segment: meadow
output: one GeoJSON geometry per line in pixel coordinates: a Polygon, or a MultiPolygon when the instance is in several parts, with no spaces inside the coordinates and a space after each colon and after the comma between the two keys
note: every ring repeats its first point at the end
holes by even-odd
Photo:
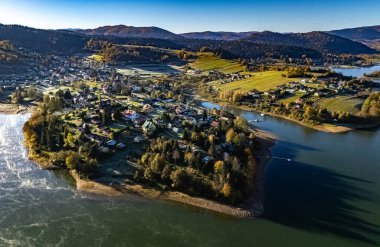
{"type": "Polygon", "coordinates": [[[351,96],[338,96],[334,97],[321,99],[318,103],[319,106],[335,112],[339,112],[341,111],[348,112],[355,115],[359,113],[361,109],[361,105],[364,103],[363,99],[361,99],[351,96]]]}
{"type": "Polygon", "coordinates": [[[263,72],[256,72],[250,73],[252,77],[224,84],[222,84],[219,82],[215,82],[211,83],[216,89],[225,90],[233,90],[240,89],[250,91],[255,89],[261,91],[267,91],[270,89],[276,88],[277,86],[285,84],[294,81],[299,81],[301,78],[286,78],[281,75],[285,72],[277,71],[267,71],[263,72]]]}
{"type": "Polygon", "coordinates": [[[190,65],[192,68],[206,71],[213,70],[217,70],[221,72],[226,74],[243,72],[246,68],[241,64],[237,62],[224,59],[222,59],[218,57],[212,53],[206,52],[203,53],[198,53],[198,58],[192,63],[190,65]]]}

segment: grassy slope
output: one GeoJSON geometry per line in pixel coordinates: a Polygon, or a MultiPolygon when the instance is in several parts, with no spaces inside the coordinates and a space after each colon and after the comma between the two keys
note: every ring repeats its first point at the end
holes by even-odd
{"type": "Polygon", "coordinates": [[[281,75],[285,72],[278,71],[267,71],[263,72],[259,72],[251,73],[252,77],[245,79],[225,84],[213,84],[217,89],[226,90],[230,90],[241,89],[249,91],[255,89],[262,91],[266,91],[280,85],[293,81],[298,81],[301,79],[295,78],[286,78],[281,75]]]}
{"type": "Polygon", "coordinates": [[[236,62],[227,60],[219,58],[212,53],[208,53],[204,52],[206,53],[198,53],[199,57],[192,63],[190,65],[192,68],[204,70],[206,71],[211,70],[218,70],[223,73],[234,73],[243,72],[245,68],[244,67],[244,66],[236,62]]]}
{"type": "Polygon", "coordinates": [[[356,114],[360,111],[363,100],[350,96],[337,96],[335,97],[322,99],[322,100],[317,103],[322,107],[326,108],[331,111],[337,112],[342,111],[349,112],[352,114],[356,114]]]}

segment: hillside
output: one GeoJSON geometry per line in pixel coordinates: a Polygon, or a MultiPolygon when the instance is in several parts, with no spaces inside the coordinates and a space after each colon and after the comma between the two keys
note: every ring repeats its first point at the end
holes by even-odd
{"type": "Polygon", "coordinates": [[[245,70],[245,66],[237,62],[230,60],[223,59],[218,57],[214,54],[209,52],[206,52],[202,53],[198,53],[198,57],[197,58],[194,62],[190,64],[191,68],[198,69],[206,71],[213,70],[217,70],[223,73],[235,73],[242,72],[245,70]]]}
{"type": "Polygon", "coordinates": [[[157,27],[137,27],[121,25],[114,26],[106,26],[100,27],[93,29],[80,30],[76,30],[77,32],[82,33],[89,35],[106,36],[112,36],[128,38],[145,38],[168,39],[181,39],[182,37],[178,35],[157,27]]]}
{"type": "Polygon", "coordinates": [[[18,62],[19,60],[20,55],[19,53],[12,43],[7,40],[0,40],[0,63],[9,63],[18,62]]]}
{"type": "Polygon", "coordinates": [[[378,26],[370,26],[354,28],[349,28],[338,30],[333,30],[329,32],[329,33],[343,37],[353,40],[359,40],[357,41],[368,40],[375,40],[380,39],[380,25],[376,25],[378,26]]]}
{"type": "Polygon", "coordinates": [[[205,32],[193,32],[180,34],[182,37],[190,39],[195,39],[214,40],[237,40],[248,37],[255,32],[217,32],[207,31],[205,32]]]}
{"type": "Polygon", "coordinates": [[[222,58],[230,59],[243,58],[248,59],[255,58],[278,58],[287,56],[294,58],[300,58],[304,55],[310,58],[318,59],[322,59],[322,54],[315,50],[307,48],[296,46],[283,45],[277,44],[255,43],[243,40],[227,41],[203,40],[187,40],[182,42],[183,44],[191,49],[195,50],[199,50],[204,47],[206,47],[210,50],[214,52],[222,58]]]}
{"type": "Polygon", "coordinates": [[[330,31],[329,33],[343,37],[356,41],[358,41],[372,48],[380,51],[380,25],[375,26],[362,27],[354,28],[350,28],[330,31]]]}
{"type": "Polygon", "coordinates": [[[341,37],[322,32],[296,33],[291,33],[285,34],[266,31],[258,33],[251,34],[249,38],[245,39],[247,41],[264,44],[281,45],[304,47],[305,48],[314,49],[320,52],[326,53],[341,54],[372,54],[377,52],[372,49],[361,43],[357,42],[341,37]]]}
{"type": "Polygon", "coordinates": [[[45,30],[37,29],[16,25],[4,25],[0,24],[0,40],[9,40],[13,45],[31,50],[41,53],[50,53],[62,55],[74,54],[75,53],[82,52],[87,42],[88,38],[82,35],[67,31],[63,31],[45,30]]]}

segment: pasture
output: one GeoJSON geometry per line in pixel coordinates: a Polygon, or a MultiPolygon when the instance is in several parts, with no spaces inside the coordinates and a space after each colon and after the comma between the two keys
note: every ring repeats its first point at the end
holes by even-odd
{"type": "Polygon", "coordinates": [[[218,57],[212,53],[206,52],[202,53],[198,53],[198,58],[192,63],[190,65],[192,68],[206,71],[213,70],[217,70],[221,72],[226,74],[243,72],[246,68],[244,66],[236,62],[224,59],[222,59],[218,57]]]}
{"type": "Polygon", "coordinates": [[[351,96],[335,96],[337,97],[325,98],[320,100],[317,104],[321,107],[328,109],[330,111],[338,112],[342,111],[351,113],[352,114],[357,114],[359,113],[361,109],[361,105],[364,103],[363,99],[358,98],[351,96]]]}
{"type": "Polygon", "coordinates": [[[290,78],[282,77],[283,72],[279,71],[267,71],[263,72],[256,72],[250,73],[252,77],[224,84],[217,82],[211,83],[216,89],[225,90],[233,90],[240,89],[250,91],[255,89],[261,91],[267,91],[270,89],[276,88],[277,86],[285,84],[294,81],[299,81],[301,78],[290,78]]]}

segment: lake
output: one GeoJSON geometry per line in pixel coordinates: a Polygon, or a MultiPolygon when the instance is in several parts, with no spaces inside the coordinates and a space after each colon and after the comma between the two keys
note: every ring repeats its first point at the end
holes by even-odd
{"type": "MultiPolygon", "coordinates": [[[[23,139],[22,126],[29,116],[25,115],[0,115],[0,198],[0,246],[180,246],[290,246],[295,247],[346,246],[377,246],[380,242],[379,228],[380,222],[380,152],[380,130],[356,131],[343,134],[329,134],[315,131],[287,121],[267,116],[263,117],[251,112],[231,109],[236,113],[248,119],[263,118],[263,122],[256,123],[259,127],[272,132],[278,136],[278,142],[272,149],[273,155],[294,159],[291,163],[280,160],[271,160],[266,168],[264,183],[264,217],[252,220],[235,218],[180,204],[142,198],[134,196],[110,197],[89,194],[77,191],[73,180],[64,172],[44,171],[27,159],[26,151],[22,144],[23,139]]],[[[214,104],[204,103],[205,106],[213,108],[214,104]]]]}
{"type": "Polygon", "coordinates": [[[371,73],[375,71],[380,71],[380,65],[374,65],[376,66],[365,67],[339,68],[340,67],[334,68],[332,68],[332,70],[338,73],[342,73],[344,76],[348,76],[357,77],[357,78],[361,77],[365,74],[367,74],[371,73]]]}

